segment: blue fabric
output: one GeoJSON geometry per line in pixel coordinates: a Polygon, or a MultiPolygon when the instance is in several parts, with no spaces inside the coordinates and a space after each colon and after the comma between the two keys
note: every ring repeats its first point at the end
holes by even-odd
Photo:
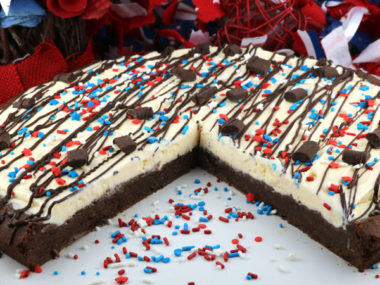
{"type": "Polygon", "coordinates": [[[367,32],[358,30],[355,34],[353,38],[351,39],[350,44],[358,49],[358,53],[364,50],[368,45],[372,43],[372,41],[373,41],[371,37],[367,32]]]}
{"type": "Polygon", "coordinates": [[[317,59],[324,58],[325,56],[325,55],[317,34],[316,32],[311,30],[307,30],[306,32],[307,32],[313,45],[314,50],[317,57],[317,59]]]}
{"type": "Polygon", "coordinates": [[[42,21],[46,14],[44,10],[33,0],[12,0],[10,8],[8,15],[6,15],[2,9],[0,15],[0,24],[1,28],[8,28],[17,25],[27,27],[34,27],[38,25],[42,21]]]}
{"type": "Polygon", "coordinates": [[[342,25],[342,23],[338,20],[328,17],[326,17],[327,23],[327,24],[323,29],[321,33],[321,36],[324,37],[328,34],[333,30],[338,27],[342,25]]]}

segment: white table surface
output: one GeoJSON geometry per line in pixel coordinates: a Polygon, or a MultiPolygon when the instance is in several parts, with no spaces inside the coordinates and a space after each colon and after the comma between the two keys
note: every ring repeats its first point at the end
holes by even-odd
{"type": "Polygon", "coordinates": [[[258,215],[256,205],[246,203],[244,195],[222,182],[218,183],[215,177],[200,169],[195,169],[132,207],[112,220],[110,224],[82,238],[61,253],[61,257],[42,266],[43,272],[39,274],[33,273],[26,279],[19,279],[19,270],[26,268],[5,255],[0,260],[0,285],[21,284],[118,284],[114,281],[120,269],[125,269],[125,274],[129,279],[126,284],[154,284],[187,284],[192,281],[196,284],[334,284],[380,284],[380,279],[375,278],[376,274],[380,274],[380,269],[369,269],[361,274],[352,266],[309,238],[303,233],[276,216],[258,215]],[[173,225],[183,226],[186,221],[189,225],[190,229],[199,223],[199,217],[204,216],[198,209],[194,210],[190,221],[175,217],[169,210],[169,198],[189,205],[202,201],[206,203],[205,207],[214,217],[206,226],[213,231],[211,235],[206,235],[201,232],[175,236],[171,235],[175,229],[160,225],[149,227],[150,233],[168,237],[170,245],[152,245],[157,251],[145,251],[141,243],[141,239],[130,234],[127,228],[118,228],[117,217],[121,217],[125,221],[129,221],[136,213],[141,217],[153,214],[173,216],[173,225]],[[189,245],[200,247],[219,244],[224,251],[236,248],[231,241],[236,238],[238,233],[244,234],[239,243],[249,249],[244,257],[231,258],[226,264],[221,257],[216,258],[226,266],[224,270],[218,270],[214,262],[205,260],[202,256],[197,256],[189,262],[186,258],[189,252],[184,252],[181,258],[174,256],[174,249],[189,245]],[[256,216],[254,220],[222,222],[217,219],[227,206],[235,206],[244,211],[251,211],[256,216]],[[141,255],[158,256],[160,251],[166,257],[171,257],[171,262],[166,264],[153,262],[149,263],[126,258],[122,253],[122,246],[141,255]],[[120,254],[123,267],[103,269],[103,259],[108,256],[112,257],[116,253],[120,254]],[[207,182],[211,182],[210,191],[199,200],[189,198],[189,194],[199,187],[205,187],[207,182]],[[110,235],[118,229],[128,236],[128,241],[120,245],[113,245],[110,235]],[[143,272],[145,266],[153,266],[159,270],[151,275],[143,272]],[[258,274],[258,280],[245,280],[248,272],[258,274]],[[185,184],[188,186],[182,190],[182,195],[178,195],[177,187],[185,184]],[[254,240],[258,235],[264,239],[259,243],[254,240]],[[77,260],[67,256],[74,254],[79,255],[77,260]],[[201,180],[200,184],[193,183],[197,178],[201,180]],[[99,240],[100,244],[95,244],[94,240],[99,240]],[[214,191],[215,185],[220,190],[214,191]],[[59,271],[56,276],[53,271],[59,271]],[[227,185],[228,191],[223,190],[227,185]]]}

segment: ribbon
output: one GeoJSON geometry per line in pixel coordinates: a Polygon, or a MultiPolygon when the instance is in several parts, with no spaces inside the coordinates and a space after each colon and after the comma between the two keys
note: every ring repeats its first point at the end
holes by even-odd
{"type": "Polygon", "coordinates": [[[294,43],[292,49],[301,54],[305,54],[314,58],[319,59],[324,57],[324,53],[318,36],[316,32],[311,30],[301,31],[303,30],[298,30],[294,35],[294,43]]]}

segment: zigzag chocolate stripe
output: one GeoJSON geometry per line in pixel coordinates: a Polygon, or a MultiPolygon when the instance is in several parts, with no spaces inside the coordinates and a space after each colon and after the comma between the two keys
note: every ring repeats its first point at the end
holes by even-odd
{"type": "Polygon", "coordinates": [[[178,141],[191,140],[192,132],[201,133],[201,147],[217,152],[209,144],[214,143],[227,151],[230,145],[238,152],[250,158],[258,158],[273,162],[271,171],[283,176],[296,187],[314,189],[314,201],[300,201],[319,209],[326,218],[330,218],[330,211],[334,212],[331,224],[348,223],[376,212],[378,208],[378,179],[362,191],[361,181],[367,181],[370,172],[379,170],[376,156],[378,151],[366,146],[362,149],[373,156],[364,165],[348,166],[341,162],[341,151],[346,148],[360,149],[366,133],[372,126],[378,111],[377,95],[372,95],[378,88],[350,71],[341,67],[333,67],[328,62],[316,72],[313,59],[289,57],[263,51],[250,46],[241,54],[232,55],[223,52],[223,47],[212,48],[209,53],[196,55],[195,50],[168,51],[162,54],[150,54],[144,57],[132,57],[98,63],[75,73],[76,79],[70,84],[55,81],[35,88],[19,97],[17,108],[10,106],[0,114],[2,131],[9,134],[11,145],[1,153],[0,175],[9,181],[5,189],[1,189],[0,208],[10,203],[17,209],[0,217],[0,221],[4,220],[6,215],[10,217],[9,225],[16,229],[30,222],[43,221],[55,222],[54,210],[58,205],[83,194],[112,170],[117,177],[116,167],[141,160],[144,155],[159,155],[178,141]],[[312,140],[318,143],[319,151],[312,161],[291,161],[292,157],[305,141],[312,140]],[[74,149],[84,149],[88,156],[87,165],[76,169],[68,166],[66,153],[74,149]],[[112,141],[116,136],[128,135],[135,141],[137,149],[129,154],[122,153],[112,141]],[[270,68],[264,75],[254,74],[245,67],[252,57],[263,58],[270,68]],[[150,118],[132,118],[128,112],[139,107],[153,107],[154,115],[150,118]],[[308,93],[295,103],[284,99],[285,93],[294,88],[302,88],[308,93]],[[175,71],[178,67],[195,72],[195,81],[186,82],[178,79],[175,71]],[[221,133],[222,126],[229,120],[239,122],[239,135],[228,132],[221,133]],[[235,88],[244,88],[248,95],[236,100],[229,100],[225,93],[235,88]],[[323,78],[323,68],[333,68],[338,75],[334,79],[323,78]],[[34,98],[34,105],[28,109],[21,109],[23,100],[34,98]],[[336,216],[343,211],[344,220],[337,223],[336,216]],[[363,201],[369,194],[373,198],[363,201]],[[360,209],[356,208],[357,202],[361,203],[360,209]],[[22,189],[27,185],[28,193],[22,189]]]}

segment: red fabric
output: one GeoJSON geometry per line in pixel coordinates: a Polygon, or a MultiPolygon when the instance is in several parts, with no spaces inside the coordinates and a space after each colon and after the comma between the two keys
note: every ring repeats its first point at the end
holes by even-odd
{"type": "Polygon", "coordinates": [[[98,19],[102,17],[109,9],[111,4],[111,0],[88,0],[88,4],[87,7],[84,12],[81,16],[82,19],[98,19]]]}
{"type": "Polygon", "coordinates": [[[219,4],[214,2],[213,0],[193,0],[193,3],[198,10],[197,9],[198,15],[198,20],[202,22],[207,23],[216,19],[224,16],[224,11],[221,9],[219,4]]]}
{"type": "Polygon", "coordinates": [[[153,13],[145,16],[137,16],[132,18],[126,19],[122,18],[115,13],[109,11],[107,15],[112,25],[116,30],[118,45],[118,52],[121,54],[130,54],[130,52],[124,51],[124,35],[130,35],[135,32],[137,28],[147,25],[155,23],[155,16],[153,13]]]}
{"type": "Polygon", "coordinates": [[[16,67],[13,65],[8,65],[4,66],[0,66],[0,76],[1,80],[0,89],[0,104],[4,103],[10,99],[16,94],[20,93],[25,90],[24,89],[18,73],[16,67]]]}
{"type": "Polygon", "coordinates": [[[292,47],[293,48],[291,49],[300,54],[307,54],[307,51],[303,41],[300,37],[297,32],[292,32],[292,36],[294,40],[292,47]]]}
{"type": "Polygon", "coordinates": [[[97,19],[102,17],[108,10],[111,4],[111,0],[46,0],[46,4],[49,10],[56,15],[63,18],[69,18],[79,16],[84,19],[97,19]]]}
{"type": "Polygon", "coordinates": [[[77,69],[82,66],[86,65],[94,61],[95,59],[94,53],[93,50],[93,45],[92,40],[90,40],[87,46],[85,51],[81,54],[80,53],[76,54],[74,59],[74,55],[69,56],[66,60],[68,65],[68,70],[73,70],[77,69]]]}
{"type": "MultiPolygon", "coordinates": [[[[302,4],[300,2],[300,6],[297,8],[300,8],[302,14],[306,17],[308,24],[309,28],[316,27],[314,28],[320,29],[324,28],[326,25],[326,17],[324,12],[320,6],[312,0],[301,0],[302,4]]],[[[296,4],[295,7],[297,7],[296,4]]]]}
{"type": "Polygon", "coordinates": [[[182,43],[186,48],[190,48],[195,46],[194,44],[184,39],[177,31],[170,29],[162,29],[159,34],[162,36],[170,39],[171,38],[177,41],[182,43]]]}
{"type": "Polygon", "coordinates": [[[16,64],[16,67],[24,88],[25,90],[35,85],[37,85],[47,81],[53,78],[57,73],[64,72],[68,70],[66,63],[62,55],[55,45],[51,42],[43,42],[36,48],[34,54],[30,56],[16,64]]]}
{"type": "Polygon", "coordinates": [[[165,9],[162,14],[162,20],[163,24],[168,25],[172,24],[174,21],[174,15],[177,8],[177,4],[178,0],[173,0],[168,7],[168,8],[165,9]]]}
{"type": "Polygon", "coordinates": [[[78,16],[83,13],[85,9],[87,4],[87,0],[73,0],[75,1],[69,0],[47,0],[46,4],[49,10],[56,15],[63,18],[68,18],[78,16]],[[74,2],[71,4],[76,4],[70,6],[70,2],[74,2]]]}
{"type": "Polygon", "coordinates": [[[7,65],[0,66],[0,104],[3,104],[14,96],[34,86],[51,80],[56,74],[69,71],[90,63],[94,60],[91,40],[88,45],[85,52],[74,59],[65,60],[58,48],[51,42],[43,42],[39,44],[32,55],[21,61],[7,65]]]}

